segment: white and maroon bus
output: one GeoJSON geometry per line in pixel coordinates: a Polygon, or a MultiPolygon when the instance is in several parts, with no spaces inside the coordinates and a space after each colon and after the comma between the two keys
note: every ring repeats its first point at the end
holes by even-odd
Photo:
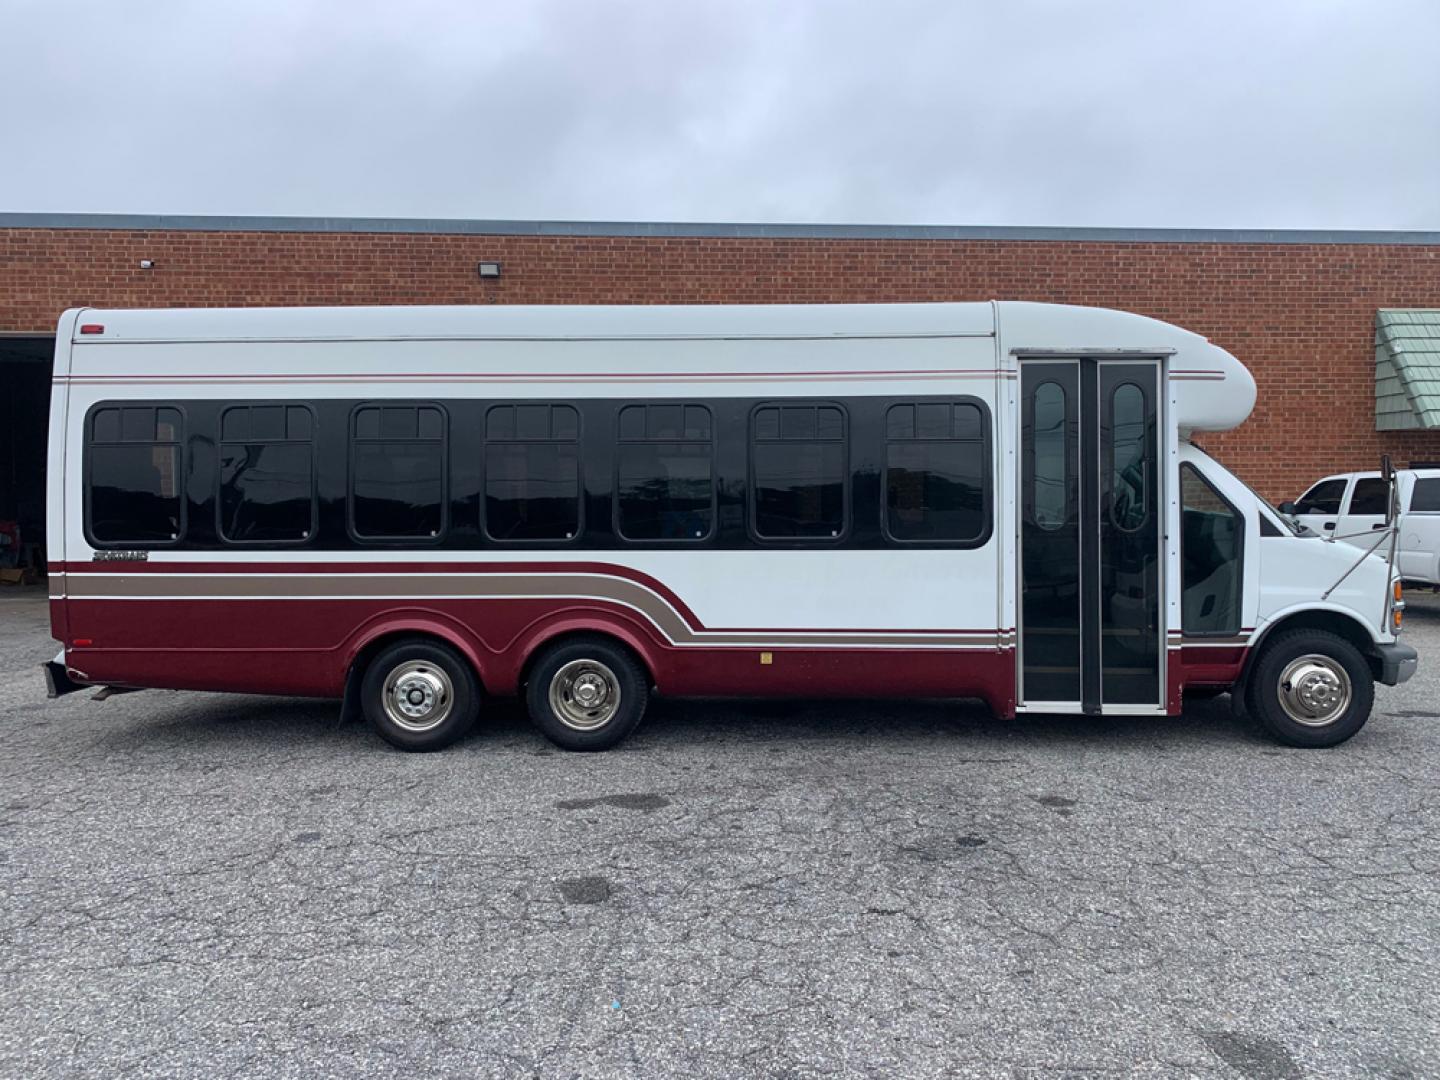
{"type": "Polygon", "coordinates": [[[1414,672],[1416,652],[1396,640],[1403,604],[1387,559],[1305,534],[1195,445],[1191,434],[1235,427],[1251,412],[1256,386],[1240,362],[1202,337],[1156,320],[1108,310],[1001,301],[924,305],[384,308],[68,311],[59,322],[49,451],[52,629],[63,650],[46,668],[54,694],[88,684],[341,698],[399,748],[436,749],[463,735],[491,697],[524,696],[536,725],[563,748],[611,747],[641,720],[649,695],[979,697],[997,714],[1176,715],[1186,690],[1234,689],[1278,739],[1299,746],[1334,746],[1366,723],[1376,681],[1394,685],[1414,672]]]}

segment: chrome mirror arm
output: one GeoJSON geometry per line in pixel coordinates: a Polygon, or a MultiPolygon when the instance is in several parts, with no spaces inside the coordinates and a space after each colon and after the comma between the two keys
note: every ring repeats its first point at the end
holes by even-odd
{"type": "MultiPolygon", "coordinates": [[[[1363,550],[1357,560],[1328,588],[1321,595],[1321,601],[1326,600],[1365,560],[1371,554],[1388,538],[1392,540],[1392,552],[1394,544],[1393,538],[1398,532],[1398,526],[1390,526],[1385,531],[1377,533],[1375,541],[1370,547],[1363,550]]],[[[1386,588],[1389,589],[1389,578],[1387,574],[1386,588]]]]}

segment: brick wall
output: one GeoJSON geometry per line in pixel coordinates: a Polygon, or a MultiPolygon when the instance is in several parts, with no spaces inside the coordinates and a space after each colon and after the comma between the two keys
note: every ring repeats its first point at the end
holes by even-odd
{"type": "Polygon", "coordinates": [[[1385,450],[1402,463],[1413,458],[1440,459],[1440,432],[1376,433],[1373,416],[1374,310],[1388,306],[1440,306],[1440,245],[1207,243],[898,239],[893,240],[548,236],[0,228],[0,331],[48,331],[66,307],[335,304],[853,302],[1021,299],[1113,307],[1152,316],[1198,331],[1237,355],[1256,374],[1260,397],[1253,417],[1237,431],[1200,440],[1246,479],[1274,499],[1291,497],[1324,472],[1372,467],[1385,450]],[[481,282],[474,269],[480,259],[500,259],[505,275],[497,282],[481,282]],[[154,259],[156,270],[138,270],[140,258],[154,259]]]}

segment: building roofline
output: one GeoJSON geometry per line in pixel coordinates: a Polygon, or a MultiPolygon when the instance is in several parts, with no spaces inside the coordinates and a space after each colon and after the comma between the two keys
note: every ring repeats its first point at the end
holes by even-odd
{"type": "Polygon", "coordinates": [[[39,229],[153,231],[356,233],[515,236],[762,239],[1083,242],[1155,244],[1314,244],[1440,246],[1440,231],[1138,228],[1018,226],[570,221],[118,214],[0,212],[0,229],[39,229]]]}

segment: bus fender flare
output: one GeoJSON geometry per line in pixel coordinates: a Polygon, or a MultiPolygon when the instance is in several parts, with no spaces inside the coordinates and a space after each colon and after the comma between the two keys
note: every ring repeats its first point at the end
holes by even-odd
{"type": "Polygon", "coordinates": [[[493,667],[493,662],[481,662],[481,651],[472,633],[459,621],[440,613],[424,609],[398,609],[377,614],[355,629],[341,646],[344,657],[341,723],[359,717],[359,683],[364,667],[356,662],[373,646],[384,639],[411,635],[435,638],[455,649],[471,667],[483,691],[487,688],[486,672],[493,667]]]}
{"type": "Polygon", "coordinates": [[[588,634],[613,638],[633,652],[654,684],[658,678],[657,655],[666,645],[656,641],[652,628],[646,623],[616,612],[596,610],[574,610],[549,616],[526,628],[512,643],[506,653],[515,660],[507,666],[513,674],[515,692],[522,689],[525,675],[534,660],[547,645],[560,638],[588,634]]]}

